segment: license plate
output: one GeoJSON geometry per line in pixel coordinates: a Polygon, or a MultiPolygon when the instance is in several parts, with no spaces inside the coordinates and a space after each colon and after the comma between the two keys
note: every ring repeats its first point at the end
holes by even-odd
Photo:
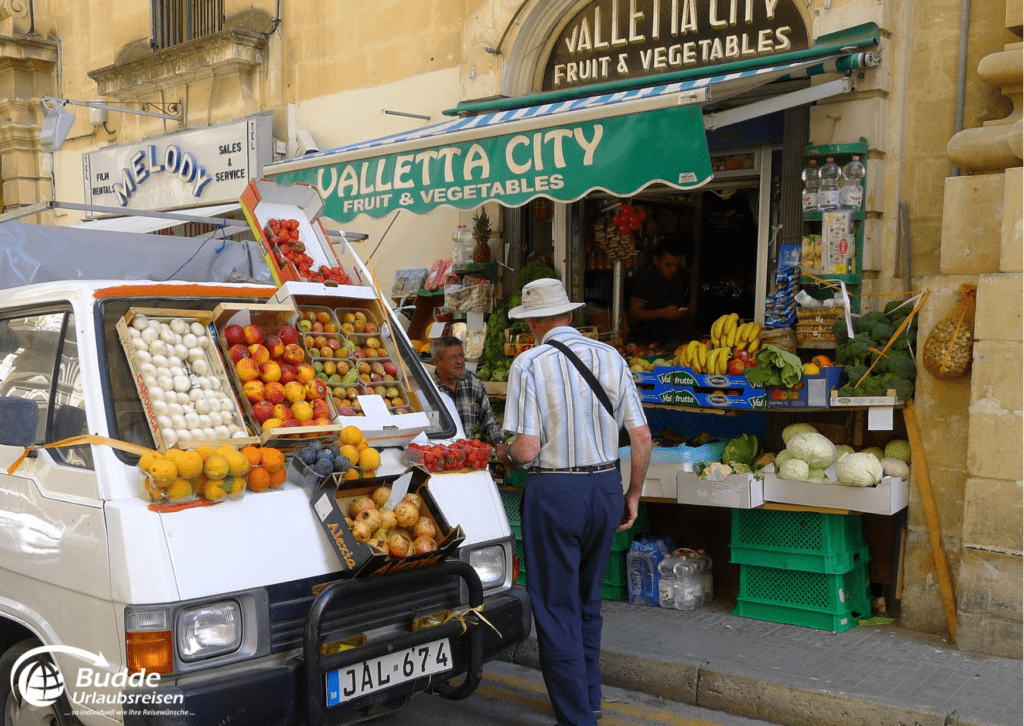
{"type": "Polygon", "coordinates": [[[450,645],[447,638],[410,648],[400,652],[393,653],[329,672],[326,676],[327,706],[329,707],[427,675],[441,673],[452,669],[450,645]]]}

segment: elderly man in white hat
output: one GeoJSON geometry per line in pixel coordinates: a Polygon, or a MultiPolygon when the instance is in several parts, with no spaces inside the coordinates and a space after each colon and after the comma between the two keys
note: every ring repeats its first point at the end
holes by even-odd
{"type": "Polygon", "coordinates": [[[635,384],[623,358],[609,345],[585,337],[570,325],[573,311],[584,304],[570,302],[559,279],[540,279],[523,286],[522,304],[509,311],[509,318],[525,319],[539,344],[515,358],[509,373],[504,428],[517,435],[510,448],[512,464],[530,468],[524,495],[522,529],[527,579],[538,634],[541,668],[559,726],[595,726],[601,707],[601,678],[599,664],[601,629],[601,587],[615,532],[629,528],[634,522],[650,456],[651,436],[635,384]],[[618,465],[619,430],[627,429],[631,445],[630,483],[624,496],[618,465]]]}

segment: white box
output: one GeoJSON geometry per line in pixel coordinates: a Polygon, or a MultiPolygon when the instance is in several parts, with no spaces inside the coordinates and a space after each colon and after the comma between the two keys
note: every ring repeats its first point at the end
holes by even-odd
{"type": "Polygon", "coordinates": [[[359,395],[358,399],[365,415],[358,417],[339,417],[345,422],[358,426],[369,445],[375,447],[404,446],[411,442],[418,434],[430,426],[430,421],[426,413],[421,411],[404,414],[392,414],[380,396],[376,395],[359,395]]]}
{"type": "Polygon", "coordinates": [[[907,507],[909,499],[909,481],[898,478],[884,477],[879,485],[872,487],[858,487],[783,479],[768,471],[764,475],[764,501],[846,510],[886,515],[891,515],[907,507]]]}
{"type": "Polygon", "coordinates": [[[677,475],[677,492],[676,501],[680,503],[741,509],[752,509],[763,505],[765,501],[762,480],[753,474],[732,474],[719,480],[701,479],[693,471],[680,471],[677,475]]]}
{"type": "MultiPolygon", "coordinates": [[[[680,462],[653,462],[649,464],[645,478],[642,493],[642,497],[662,498],[676,500],[676,475],[681,471],[684,464],[680,462]]],[[[620,469],[624,491],[629,488],[631,460],[627,458],[620,458],[620,469]]]]}

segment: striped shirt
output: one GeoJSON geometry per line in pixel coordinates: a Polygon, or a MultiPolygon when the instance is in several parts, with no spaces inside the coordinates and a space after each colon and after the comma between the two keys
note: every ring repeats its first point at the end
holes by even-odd
{"type": "Polygon", "coordinates": [[[600,464],[617,460],[620,428],[630,429],[647,424],[641,401],[629,369],[621,355],[611,346],[585,337],[572,327],[561,326],[552,329],[544,336],[544,342],[554,339],[567,345],[595,375],[609,396],[615,415],[614,421],[581,374],[562,352],[550,345],[540,345],[517,356],[509,371],[504,424],[507,431],[538,436],[541,446],[538,460],[532,464],[545,468],[562,468],[600,464]]]}

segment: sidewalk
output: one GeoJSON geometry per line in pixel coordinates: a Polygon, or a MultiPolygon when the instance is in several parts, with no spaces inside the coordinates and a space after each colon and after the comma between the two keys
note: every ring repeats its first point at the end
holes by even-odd
{"type": "MultiPolygon", "coordinates": [[[[715,603],[689,612],[605,600],[603,607],[604,622],[602,657],[603,683],[688,704],[791,726],[1020,726],[1024,721],[1024,677],[1021,660],[967,656],[939,637],[920,634],[892,625],[856,627],[841,634],[730,615],[731,603],[715,603]]],[[[537,644],[534,633],[510,658],[516,663],[537,668],[537,644]]]]}

